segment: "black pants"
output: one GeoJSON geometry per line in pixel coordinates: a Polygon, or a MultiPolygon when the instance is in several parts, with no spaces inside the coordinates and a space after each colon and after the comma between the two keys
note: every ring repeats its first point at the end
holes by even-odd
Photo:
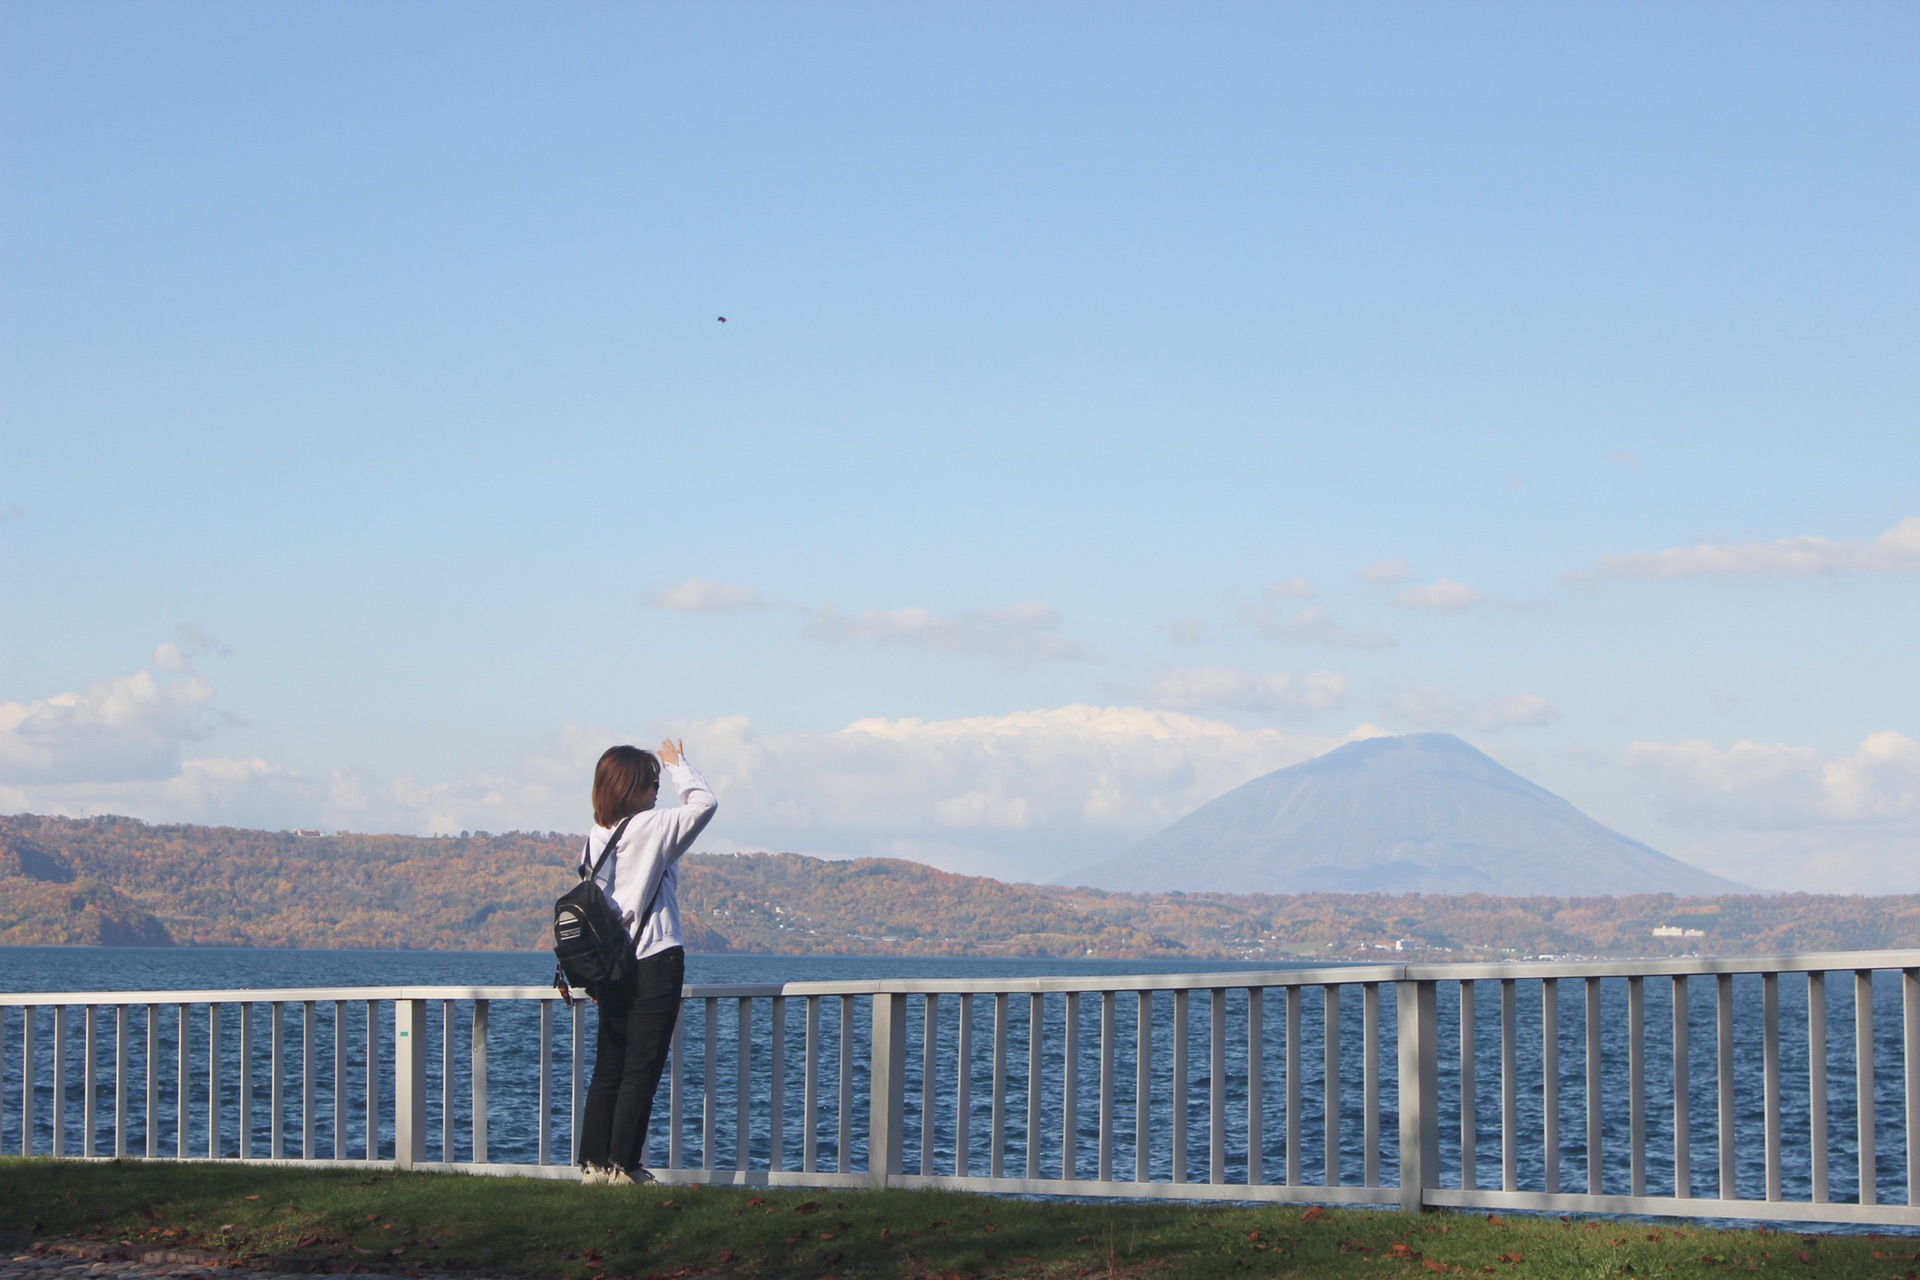
{"type": "Polygon", "coordinates": [[[676,947],[639,960],[635,975],[626,983],[598,993],[596,1056],[582,1120],[580,1155],[581,1164],[632,1170],[641,1167],[654,1098],[680,1009],[685,963],[684,949],[676,947]]]}

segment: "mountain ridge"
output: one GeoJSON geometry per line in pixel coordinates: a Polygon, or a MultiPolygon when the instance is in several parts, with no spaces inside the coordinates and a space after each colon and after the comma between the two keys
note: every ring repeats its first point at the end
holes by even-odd
{"type": "Polygon", "coordinates": [[[1564,896],[1629,893],[1715,894],[1752,892],[1751,888],[1688,865],[1604,826],[1552,792],[1518,775],[1451,734],[1416,734],[1354,741],[1303,763],[1260,776],[1199,807],[1116,858],[1092,864],[1065,881],[1134,892],[1424,892],[1564,896]]]}

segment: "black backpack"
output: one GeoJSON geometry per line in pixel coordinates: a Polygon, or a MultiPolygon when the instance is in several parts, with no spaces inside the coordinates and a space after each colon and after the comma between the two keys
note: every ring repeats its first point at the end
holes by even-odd
{"type": "MultiPolygon", "coordinates": [[[[621,982],[633,972],[635,963],[634,940],[595,878],[616,849],[632,816],[618,824],[598,859],[588,871],[583,853],[579,883],[556,901],[554,908],[554,949],[557,959],[554,983],[570,1006],[572,1002],[570,987],[578,986],[592,994],[601,986],[621,982]]],[[[653,900],[635,923],[635,935],[652,911],[653,900]]],[[[653,899],[657,901],[659,890],[657,885],[653,899]]]]}

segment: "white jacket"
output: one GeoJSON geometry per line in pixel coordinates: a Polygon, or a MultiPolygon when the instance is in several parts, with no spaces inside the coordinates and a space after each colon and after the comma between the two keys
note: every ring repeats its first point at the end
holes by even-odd
{"type": "MultiPolygon", "coordinates": [[[[717,801],[704,777],[683,759],[681,763],[666,766],[666,772],[681,796],[680,806],[648,810],[632,816],[617,848],[594,877],[631,933],[658,886],[658,898],[653,911],[634,937],[637,957],[643,958],[683,944],[677,889],[677,864],[717,810],[717,801]]],[[[613,829],[596,825],[590,833],[580,866],[582,874],[589,870],[613,834],[613,829]]]]}

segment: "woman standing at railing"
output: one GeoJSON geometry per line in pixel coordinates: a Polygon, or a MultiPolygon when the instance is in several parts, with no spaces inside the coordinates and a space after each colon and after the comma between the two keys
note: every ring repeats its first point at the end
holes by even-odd
{"type": "Polygon", "coordinates": [[[714,814],[718,803],[705,779],[686,761],[683,744],[667,739],[657,755],[629,746],[610,747],[597,762],[591,793],[595,825],[583,854],[583,876],[625,822],[619,841],[595,877],[632,936],[638,961],[631,979],[590,993],[598,1005],[596,1058],[585,1105],[579,1147],[584,1182],[623,1185],[652,1180],[641,1164],[653,1101],[680,1009],[685,962],[677,890],[677,863],[714,814]],[[656,809],[662,761],[683,802],[676,808],[656,809]]]}

